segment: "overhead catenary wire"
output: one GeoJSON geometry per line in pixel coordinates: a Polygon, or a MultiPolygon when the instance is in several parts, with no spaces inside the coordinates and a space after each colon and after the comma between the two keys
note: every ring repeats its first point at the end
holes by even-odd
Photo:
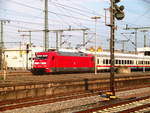
{"type": "MultiPolygon", "coordinates": [[[[30,8],[41,11],[44,11],[42,9],[38,8],[28,5],[27,5],[23,3],[17,2],[13,0],[7,0],[10,1],[19,5],[20,5],[30,8]]],[[[50,13],[54,14],[58,14],[60,13],[57,13],[49,11],[50,13]]],[[[72,17],[68,15],[63,15],[61,16],[65,16],[72,17]]],[[[128,24],[133,24],[131,23],[130,23],[128,24]]],[[[75,17],[76,18],[77,20],[77,17],[75,17]]],[[[72,18],[74,18],[73,16],[72,18]]],[[[72,2],[72,1],[71,0],[71,2],[72,2]]],[[[57,4],[58,4],[58,3],[57,2],[57,4]]],[[[88,8],[87,7],[87,9],[88,9],[88,8]]],[[[90,9],[89,8],[89,10],[90,10],[90,9]]],[[[60,14],[60,15],[61,15],[62,14],[60,14]]],[[[78,18],[78,19],[79,19],[80,18],[78,18]]],[[[89,20],[88,19],[88,21],[89,21],[89,20]]]]}
{"type": "MultiPolygon", "coordinates": [[[[60,12],[50,11],[49,10],[49,14],[54,14],[58,19],[57,23],[58,22],[63,25],[64,23],[64,27],[71,25],[74,25],[82,27],[90,27],[92,30],[92,25],[88,25],[92,20],[88,18],[88,16],[94,14],[94,15],[96,14],[100,15],[99,14],[91,9],[84,7],[85,8],[81,7],[83,6],[77,5],[76,6],[70,5],[62,4],[56,2],[52,2],[53,3],[55,4],[48,4],[51,5],[57,5],[57,8],[62,9],[58,11],[60,12]],[[77,12],[81,13],[81,16],[79,16],[80,14],[72,16],[73,14],[77,14],[77,12]],[[63,9],[64,13],[66,9],[66,13],[64,14],[60,11],[63,9]],[[66,18],[64,19],[63,17],[67,17],[67,20],[66,18]],[[86,22],[84,21],[85,19],[86,21],[86,22]],[[96,13],[91,13],[94,12],[96,13]],[[73,17],[70,17],[71,16],[73,17]]],[[[27,25],[22,25],[22,28],[25,29],[31,29],[30,27],[37,28],[33,25],[41,26],[40,25],[42,26],[43,24],[42,22],[34,21],[33,23],[30,19],[34,18],[37,17],[37,19],[44,19],[41,17],[39,18],[39,17],[35,15],[31,15],[31,18],[30,15],[30,14],[23,13],[26,14],[21,17],[28,17],[30,18],[29,20],[15,19],[14,18],[10,19],[12,22],[17,23],[23,23],[27,25]],[[30,26],[29,28],[24,28],[28,26],[30,26]]],[[[22,3],[16,0],[7,0],[10,1],[21,6],[33,9],[37,11],[41,14],[43,11],[43,9],[39,7],[33,5],[29,3],[23,2],[22,3]]],[[[132,23],[128,21],[126,21],[122,20],[124,21],[119,21],[118,24],[122,26],[119,26],[119,29],[121,29],[125,28],[125,25],[128,24],[130,25],[128,26],[141,26],[140,23],[132,23]]],[[[57,20],[55,19],[50,18],[49,21],[55,22],[52,20],[57,20]]],[[[16,25],[18,26],[14,26],[14,28],[21,27],[21,25],[16,25]]],[[[70,0],[70,2],[71,4],[73,3],[74,5],[74,1],[72,0],[70,0]]],[[[21,15],[17,13],[15,16],[21,16],[21,15]]],[[[48,26],[55,26],[55,24],[51,24],[48,26]]],[[[100,30],[101,33],[105,30],[100,30]]],[[[49,3],[51,3],[50,0],[49,3]]],[[[120,32],[120,30],[117,31],[120,32]]],[[[8,10],[11,12],[9,9],[8,10]]],[[[17,12],[19,12],[18,10],[17,12]]],[[[101,16],[103,16],[102,14],[101,16]]],[[[102,24],[102,21],[101,22],[102,24]]]]}
{"type": "MultiPolygon", "coordinates": [[[[64,16],[77,19],[82,20],[88,21],[92,21],[92,20],[80,18],[68,15],[57,13],[50,11],[47,12],[57,15],[59,15],[64,16]]],[[[12,2],[17,4],[20,5],[24,6],[25,7],[31,8],[36,10],[43,11],[42,9],[38,8],[28,5],[14,1],[15,0],[10,0],[8,1],[12,1],[12,2]]],[[[133,23],[126,22],[126,23],[131,24],[133,23]]]]}
{"type": "MultiPolygon", "coordinates": [[[[101,15],[99,13],[92,9],[90,9],[80,4],[75,3],[73,0],[69,2],[73,3],[71,4],[77,4],[75,5],[83,9],[86,9],[86,11],[90,11],[92,14],[96,15],[100,15],[102,17],[104,17],[104,15],[101,15]]],[[[80,1],[83,2],[84,5],[84,1],[80,1]]]]}
{"type": "Polygon", "coordinates": [[[55,2],[49,1],[52,3],[54,3],[58,5],[59,6],[72,9],[77,10],[81,12],[82,12],[94,15],[100,15],[97,13],[89,12],[89,11],[81,9],[67,5],[62,4],[55,2]]]}
{"type": "MultiPolygon", "coordinates": [[[[77,23],[70,20],[72,19],[67,20],[74,24],[80,27],[81,27],[81,24],[80,26],[78,23],[77,23]]],[[[67,11],[67,14],[73,15],[71,13],[67,11]]],[[[60,8],[56,6],[57,10],[61,11],[58,9],[60,8]]],[[[84,28],[88,28],[86,26],[82,26],[83,27],[84,28]]],[[[66,11],[65,8],[64,11],[66,11]]],[[[67,24],[70,25],[72,24],[67,24]]],[[[77,20],[76,19],[76,21],[77,21],[77,20]]]]}
{"type": "MultiPolygon", "coordinates": [[[[47,12],[55,15],[60,15],[66,17],[73,18],[86,21],[92,21],[89,19],[87,19],[73,16],[64,14],[58,13],[51,11],[49,11],[47,12]]],[[[37,8],[30,5],[25,4],[23,3],[17,2],[13,0],[8,0],[11,1],[13,3],[26,7],[30,8],[40,11],[44,12],[43,11],[43,9],[37,8]]]]}
{"type": "MultiPolygon", "coordinates": [[[[75,8],[71,7],[73,8],[70,7],[68,8],[63,5],[58,4],[53,2],[51,2],[52,4],[63,9],[68,10],[70,11],[68,12],[72,12],[85,17],[89,18],[92,17],[88,15],[83,13],[83,12],[76,10],[72,10],[75,8]]],[[[92,15],[93,15],[93,14],[92,13],[92,15]]]]}

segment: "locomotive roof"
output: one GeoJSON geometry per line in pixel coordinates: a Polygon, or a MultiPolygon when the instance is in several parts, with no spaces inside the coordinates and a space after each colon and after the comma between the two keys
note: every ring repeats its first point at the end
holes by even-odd
{"type": "Polygon", "coordinates": [[[59,55],[64,56],[89,56],[85,53],[79,52],[58,52],[59,55]]]}
{"type": "Polygon", "coordinates": [[[62,56],[79,56],[82,57],[80,56],[84,57],[89,56],[89,54],[81,52],[67,52],[57,51],[59,52],[55,51],[51,51],[49,52],[38,52],[38,54],[43,54],[41,55],[50,54],[56,54],[62,56]]]}

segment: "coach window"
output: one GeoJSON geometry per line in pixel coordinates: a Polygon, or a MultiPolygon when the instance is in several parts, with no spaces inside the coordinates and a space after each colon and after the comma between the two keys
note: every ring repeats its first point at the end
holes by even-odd
{"type": "Polygon", "coordinates": [[[97,59],[97,64],[99,64],[99,59],[97,59]]]}
{"type": "Polygon", "coordinates": [[[106,64],[108,64],[108,59],[106,59],[106,64]]]}
{"type": "Polygon", "coordinates": [[[117,64],[119,64],[119,60],[117,60],[117,64]]]}
{"type": "Polygon", "coordinates": [[[130,64],[130,60],[128,60],[128,64],[130,64]]]}
{"type": "Polygon", "coordinates": [[[142,64],[142,61],[139,61],[139,64],[142,64]]]}
{"type": "Polygon", "coordinates": [[[116,64],[118,64],[118,60],[116,60],[116,64]]]}
{"type": "Polygon", "coordinates": [[[129,60],[127,60],[127,64],[129,64],[129,60]]]}
{"type": "Polygon", "coordinates": [[[142,64],[142,61],[140,61],[140,64],[142,64]]]}
{"type": "Polygon", "coordinates": [[[103,64],[105,64],[105,59],[103,59],[103,64]]]}
{"type": "Polygon", "coordinates": [[[104,64],[106,64],[106,59],[104,59],[104,64]]]}
{"type": "Polygon", "coordinates": [[[140,61],[138,61],[138,64],[140,64],[140,61]]]}

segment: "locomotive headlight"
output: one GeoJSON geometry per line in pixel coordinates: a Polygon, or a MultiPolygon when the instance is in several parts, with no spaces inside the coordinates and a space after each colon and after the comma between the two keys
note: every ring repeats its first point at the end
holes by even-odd
{"type": "Polygon", "coordinates": [[[34,64],[39,64],[39,62],[35,62],[34,64]]]}
{"type": "Polygon", "coordinates": [[[41,62],[41,64],[46,64],[46,62],[41,62]]]}

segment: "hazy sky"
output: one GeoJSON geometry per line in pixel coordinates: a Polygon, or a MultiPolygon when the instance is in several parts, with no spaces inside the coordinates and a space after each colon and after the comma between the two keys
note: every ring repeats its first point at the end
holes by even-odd
{"type": "MultiPolygon", "coordinates": [[[[95,32],[95,21],[91,19],[91,17],[100,15],[101,19],[97,21],[97,44],[103,48],[109,48],[110,28],[104,25],[104,14],[105,16],[104,8],[110,8],[110,0],[49,0],[49,29],[64,29],[69,28],[70,25],[73,28],[90,28],[89,34],[86,39],[90,41],[86,46],[87,47],[94,45],[94,37],[93,33],[95,32]]],[[[0,19],[6,19],[11,21],[10,23],[6,23],[4,27],[4,39],[6,43],[11,41],[16,42],[20,41],[23,42],[28,42],[28,37],[23,37],[19,35],[28,33],[18,33],[18,30],[43,30],[44,26],[44,13],[43,15],[44,0],[0,0],[0,19]]],[[[122,0],[118,5],[125,5],[125,18],[121,21],[116,21],[117,28],[116,35],[116,40],[125,40],[129,39],[131,40],[125,44],[125,50],[134,50],[134,47],[131,42],[134,41],[134,35],[127,34],[124,36],[120,33],[129,33],[133,31],[131,30],[127,31],[122,29],[124,29],[127,23],[129,27],[139,27],[150,26],[150,0],[122,0]]],[[[82,43],[83,32],[63,32],[64,37],[62,41],[67,42],[62,46],[67,47],[70,43],[74,48],[78,44],[82,43]]],[[[42,46],[43,44],[43,32],[33,32],[32,35],[32,41],[35,45],[42,46]]],[[[139,31],[138,34],[138,47],[143,47],[143,40],[144,34],[139,31]]],[[[50,47],[55,47],[55,33],[49,33],[50,43],[50,47]]],[[[150,32],[147,32],[147,44],[150,45],[150,32]]],[[[116,49],[121,49],[121,44],[116,42],[116,49]]],[[[109,14],[107,11],[107,22],[109,22],[109,14]]]]}

